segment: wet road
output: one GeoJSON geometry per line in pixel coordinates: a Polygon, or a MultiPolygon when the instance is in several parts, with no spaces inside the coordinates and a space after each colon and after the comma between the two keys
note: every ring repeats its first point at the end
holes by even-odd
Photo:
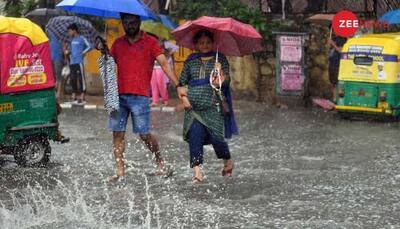
{"type": "Polygon", "coordinates": [[[155,169],[150,154],[143,144],[130,132],[127,136],[128,142],[125,156],[128,161],[127,176],[123,181],[110,185],[105,182],[107,176],[113,173],[114,167],[111,151],[111,136],[106,127],[107,117],[104,111],[87,110],[83,112],[67,110],[59,117],[65,134],[72,138],[71,142],[63,145],[53,143],[51,161],[47,168],[18,168],[9,156],[1,156],[0,181],[0,228],[248,228],[400,228],[400,123],[340,120],[334,113],[327,113],[317,109],[280,109],[268,107],[264,104],[237,102],[237,116],[241,134],[229,142],[236,165],[233,178],[220,177],[222,162],[217,160],[211,148],[207,147],[205,151],[205,169],[206,181],[196,186],[191,183],[192,173],[188,165],[188,147],[181,137],[182,113],[156,112],[152,113],[153,131],[159,140],[164,155],[175,171],[173,176],[166,179],[152,175],[155,169]]]}

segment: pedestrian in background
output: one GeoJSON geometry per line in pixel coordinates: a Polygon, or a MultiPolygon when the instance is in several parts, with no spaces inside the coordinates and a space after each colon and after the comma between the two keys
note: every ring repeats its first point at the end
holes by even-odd
{"type": "Polygon", "coordinates": [[[84,56],[91,50],[91,46],[85,37],[79,34],[79,30],[77,24],[71,24],[68,28],[68,33],[72,38],[69,48],[65,50],[65,54],[70,56],[70,81],[72,89],[72,102],[80,104],[85,104],[86,80],[84,69],[84,56]],[[77,94],[80,94],[79,98],[77,98],[77,94]]]}
{"type": "MultiPolygon", "coordinates": [[[[155,62],[153,69],[152,77],[151,82],[152,102],[151,106],[157,106],[159,101],[160,96],[161,98],[164,106],[168,106],[169,97],[168,90],[169,79],[168,77],[162,69],[158,62],[155,62]]],[[[171,50],[166,48],[163,44],[162,46],[163,50],[166,57],[169,65],[172,70],[173,71],[174,71],[174,67],[171,50]]]]}
{"type": "Polygon", "coordinates": [[[56,94],[57,102],[60,102],[62,86],[63,78],[61,72],[64,64],[63,53],[62,42],[57,39],[54,35],[54,34],[48,31],[47,30],[47,34],[49,39],[51,55],[52,65],[53,69],[53,73],[55,77],[56,83],[56,94]]]}
{"type": "Polygon", "coordinates": [[[340,65],[341,51],[344,44],[346,43],[347,39],[343,37],[337,36],[336,37],[328,39],[328,43],[331,47],[331,49],[329,53],[329,70],[328,68],[329,75],[329,79],[332,86],[332,99],[335,103],[336,101],[336,86],[338,82],[339,67],[340,65]]]}

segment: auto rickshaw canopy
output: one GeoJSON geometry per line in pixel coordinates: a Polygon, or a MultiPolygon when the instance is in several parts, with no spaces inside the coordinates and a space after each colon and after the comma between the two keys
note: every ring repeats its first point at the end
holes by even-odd
{"type": "Polygon", "coordinates": [[[400,75],[398,74],[400,69],[399,63],[400,59],[400,33],[386,33],[382,34],[370,34],[359,37],[349,39],[343,47],[341,54],[341,57],[339,73],[339,80],[350,81],[376,83],[400,83],[400,75]]]}
{"type": "Polygon", "coordinates": [[[48,41],[48,39],[46,35],[40,27],[28,19],[22,18],[17,18],[0,16],[0,34],[16,34],[18,35],[27,37],[31,41],[33,45],[37,45],[48,41]]]}
{"type": "Polygon", "coordinates": [[[50,52],[50,48],[47,36],[39,26],[27,19],[6,17],[0,16],[0,94],[5,94],[18,92],[44,89],[54,87],[54,80],[50,52]]]}

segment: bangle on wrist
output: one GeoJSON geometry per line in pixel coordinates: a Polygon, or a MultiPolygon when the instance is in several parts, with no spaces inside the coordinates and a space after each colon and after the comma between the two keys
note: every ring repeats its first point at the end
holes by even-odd
{"type": "Polygon", "coordinates": [[[176,90],[177,88],[183,86],[180,82],[175,86],[176,90]]]}

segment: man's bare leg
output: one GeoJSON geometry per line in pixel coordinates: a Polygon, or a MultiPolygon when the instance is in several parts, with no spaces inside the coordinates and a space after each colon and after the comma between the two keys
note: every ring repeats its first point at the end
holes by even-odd
{"type": "Polygon", "coordinates": [[[141,140],[145,143],[148,148],[153,154],[155,158],[156,163],[161,171],[165,169],[165,163],[161,156],[158,143],[155,137],[151,134],[140,134],[140,136],[141,140]]]}
{"type": "Polygon", "coordinates": [[[125,173],[124,166],[124,160],[123,155],[125,148],[125,144],[124,140],[125,132],[113,132],[113,151],[116,163],[116,175],[109,177],[108,176],[108,181],[115,181],[124,176],[124,171],[125,173]]]}

